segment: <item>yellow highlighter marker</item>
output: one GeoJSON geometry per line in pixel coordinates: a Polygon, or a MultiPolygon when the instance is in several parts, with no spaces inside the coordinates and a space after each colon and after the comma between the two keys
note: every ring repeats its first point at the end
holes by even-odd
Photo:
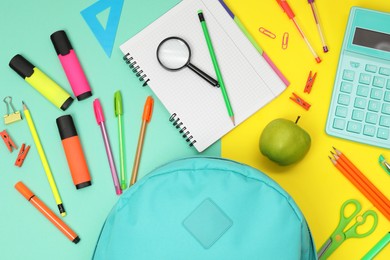
{"type": "Polygon", "coordinates": [[[8,65],[23,78],[27,82],[42,95],[53,104],[64,111],[72,104],[73,98],[63,89],[55,82],[39,69],[32,64],[21,55],[18,54],[13,57],[8,65]]]}
{"type": "Polygon", "coordinates": [[[29,111],[25,103],[23,101],[23,108],[24,114],[26,119],[32,136],[38,152],[50,186],[55,200],[61,215],[62,217],[66,216],[66,213],[54,179],[41,143],[37,132],[29,111]]]}

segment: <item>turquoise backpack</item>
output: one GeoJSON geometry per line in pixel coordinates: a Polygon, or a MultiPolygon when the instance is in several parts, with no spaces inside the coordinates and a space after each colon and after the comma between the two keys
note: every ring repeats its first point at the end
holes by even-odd
{"type": "Polygon", "coordinates": [[[122,195],[109,214],[101,232],[94,254],[94,259],[114,260],[119,259],[154,260],[205,260],[298,259],[316,259],[316,251],[310,231],[304,217],[291,197],[276,183],[260,171],[245,165],[228,160],[215,158],[188,158],[169,163],[155,170],[140,180],[122,195]]]}

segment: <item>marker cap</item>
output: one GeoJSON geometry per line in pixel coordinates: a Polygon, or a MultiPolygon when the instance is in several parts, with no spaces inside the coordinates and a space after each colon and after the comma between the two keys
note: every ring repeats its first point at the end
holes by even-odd
{"type": "Polygon", "coordinates": [[[99,100],[100,99],[95,99],[93,103],[94,111],[96,120],[99,126],[102,122],[106,121],[105,120],[101,104],[99,100]]]}
{"type": "Polygon", "coordinates": [[[15,188],[28,200],[29,200],[33,197],[35,196],[33,192],[26,186],[20,181],[19,182],[15,184],[15,188]]]}
{"type": "Polygon", "coordinates": [[[114,97],[115,114],[116,116],[124,114],[123,113],[123,109],[122,96],[120,91],[116,91],[118,92],[115,92],[114,97]]]}
{"type": "Polygon", "coordinates": [[[50,37],[56,51],[57,55],[64,55],[62,56],[69,54],[70,50],[74,49],[73,48],[65,32],[66,31],[60,30],[55,32],[50,36],[50,37]]]}
{"type": "Polygon", "coordinates": [[[61,139],[62,140],[63,140],[70,137],[76,136],[78,135],[76,129],[71,115],[65,115],[56,119],[56,121],[59,131],[61,139]]]}
{"type": "Polygon", "coordinates": [[[30,77],[34,72],[34,70],[33,70],[35,66],[32,64],[21,55],[20,54],[16,54],[11,60],[10,59],[9,66],[23,78],[30,77]]]}

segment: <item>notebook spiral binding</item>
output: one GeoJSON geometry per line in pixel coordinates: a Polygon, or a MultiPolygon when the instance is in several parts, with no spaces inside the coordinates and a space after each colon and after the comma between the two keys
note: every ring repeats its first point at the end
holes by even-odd
{"type": "Polygon", "coordinates": [[[180,129],[178,133],[183,134],[182,137],[187,139],[184,141],[189,142],[189,146],[192,147],[196,142],[196,141],[187,129],[180,120],[180,119],[175,112],[170,116],[169,121],[177,128],[175,129],[180,129]]]}
{"type": "Polygon", "coordinates": [[[138,77],[141,82],[144,81],[143,85],[142,86],[144,87],[148,85],[148,83],[150,80],[140,67],[137,63],[131,55],[130,57],[130,53],[127,53],[127,54],[123,56],[123,60],[129,65],[129,67],[133,72],[138,77]]]}

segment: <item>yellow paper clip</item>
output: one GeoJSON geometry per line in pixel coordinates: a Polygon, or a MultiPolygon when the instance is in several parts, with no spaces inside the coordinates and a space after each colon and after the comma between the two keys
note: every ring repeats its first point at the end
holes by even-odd
{"type": "Polygon", "coordinates": [[[4,122],[5,124],[9,124],[22,120],[22,118],[20,112],[15,110],[15,109],[12,104],[12,97],[8,96],[3,99],[4,103],[5,102],[7,109],[7,113],[4,117],[4,122]],[[11,113],[10,108],[11,108],[13,113],[11,113]]]}
{"type": "Polygon", "coordinates": [[[264,28],[265,27],[260,27],[259,30],[259,32],[273,39],[277,38],[276,37],[276,35],[270,31],[264,28]]]}
{"type": "Polygon", "coordinates": [[[287,49],[288,46],[289,34],[290,33],[286,32],[283,34],[282,43],[282,49],[285,49],[283,50],[287,49]]]}

